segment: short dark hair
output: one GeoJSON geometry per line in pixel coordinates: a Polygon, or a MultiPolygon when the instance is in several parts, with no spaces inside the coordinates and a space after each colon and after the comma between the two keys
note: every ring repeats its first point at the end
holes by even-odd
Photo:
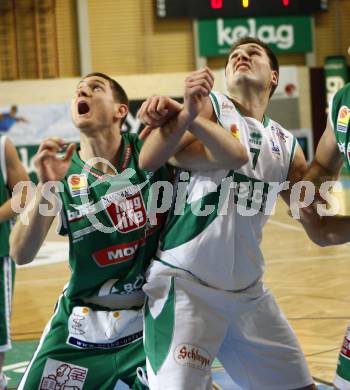
{"type": "MultiPolygon", "coordinates": [[[[127,95],[125,91],[121,85],[115,80],[107,75],[103,73],[98,72],[94,72],[84,76],[83,79],[96,76],[99,77],[106,79],[109,83],[113,93],[114,98],[118,103],[125,104],[128,108],[129,106],[129,100],[127,95]]],[[[122,125],[126,118],[126,115],[121,121],[122,125]]]]}
{"type": "MultiPolygon", "coordinates": [[[[246,36],[248,37],[243,37],[238,40],[234,42],[230,49],[230,51],[227,58],[225,68],[226,68],[228,61],[229,58],[232,52],[242,45],[252,43],[256,44],[261,47],[263,48],[269,59],[271,68],[272,70],[276,71],[279,76],[279,63],[277,58],[275,54],[268,45],[259,39],[257,38],[246,36]]],[[[272,96],[274,92],[277,87],[277,85],[273,86],[270,93],[270,97],[272,96]]]]}
{"type": "Polygon", "coordinates": [[[125,91],[121,85],[116,81],[114,79],[103,73],[98,72],[94,72],[89,74],[88,74],[83,77],[83,80],[89,77],[93,77],[95,76],[103,78],[107,80],[108,81],[113,92],[114,97],[116,101],[122,104],[129,106],[129,100],[127,95],[125,91]]]}

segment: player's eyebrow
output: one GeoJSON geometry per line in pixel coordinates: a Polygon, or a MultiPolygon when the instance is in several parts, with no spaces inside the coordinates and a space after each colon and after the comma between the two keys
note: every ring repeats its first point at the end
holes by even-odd
{"type": "MultiPolygon", "coordinates": [[[[89,81],[97,83],[101,85],[101,86],[105,86],[105,83],[102,81],[98,79],[93,79],[89,80],[89,81]]],[[[78,89],[81,84],[84,80],[82,80],[77,84],[76,89],[78,89]]]]}

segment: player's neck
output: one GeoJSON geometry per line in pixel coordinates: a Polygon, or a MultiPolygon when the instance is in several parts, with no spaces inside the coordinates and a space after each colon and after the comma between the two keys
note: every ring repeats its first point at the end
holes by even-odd
{"type": "Polygon", "coordinates": [[[240,93],[240,91],[229,91],[228,94],[229,97],[237,107],[244,116],[251,117],[261,122],[262,121],[269,102],[269,97],[265,90],[261,92],[245,90],[244,93],[240,93]]]}
{"type": "MultiPolygon", "coordinates": [[[[107,160],[115,167],[119,158],[121,142],[121,138],[120,129],[113,131],[102,131],[91,133],[81,132],[80,139],[80,146],[79,155],[81,159],[85,162],[89,163],[89,160],[99,157],[107,160]]],[[[115,173],[109,168],[108,170],[108,163],[103,163],[93,164],[95,168],[107,173],[115,173]]]]}

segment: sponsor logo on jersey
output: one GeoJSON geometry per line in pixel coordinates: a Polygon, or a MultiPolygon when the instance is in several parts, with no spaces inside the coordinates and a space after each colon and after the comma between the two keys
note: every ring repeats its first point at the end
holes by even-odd
{"type": "Polygon", "coordinates": [[[271,145],[271,150],[273,154],[280,156],[280,148],[276,142],[272,139],[270,139],[271,145]]]}
{"type": "Polygon", "coordinates": [[[147,216],[143,198],[138,186],[131,186],[126,189],[103,196],[101,199],[104,205],[110,220],[119,232],[124,233],[139,229],[145,225],[147,221],[147,216]]]}
{"type": "Polygon", "coordinates": [[[87,376],[88,370],[87,368],[82,367],[68,363],[48,358],[46,362],[39,386],[39,390],[67,389],[82,390],[87,376]]]}
{"type": "Polygon", "coordinates": [[[67,212],[68,222],[75,222],[80,220],[84,217],[89,214],[95,214],[96,210],[96,208],[92,201],[91,202],[81,205],[70,204],[70,206],[75,210],[71,210],[67,209],[67,212]]]}
{"type": "Polygon", "coordinates": [[[338,115],[337,124],[337,131],[340,132],[346,133],[347,131],[350,118],[350,114],[349,110],[347,106],[342,106],[339,111],[338,115]]]}
{"type": "Polygon", "coordinates": [[[338,148],[340,152],[341,153],[345,153],[345,142],[338,142],[338,148]]]}
{"type": "Polygon", "coordinates": [[[255,132],[250,133],[249,142],[255,145],[261,145],[262,143],[262,136],[259,132],[253,131],[255,132]]]}
{"type": "Polygon", "coordinates": [[[221,109],[222,113],[226,113],[231,112],[233,111],[234,107],[232,103],[224,102],[222,102],[221,109]]]}
{"type": "Polygon", "coordinates": [[[129,164],[131,158],[132,152],[132,145],[128,144],[125,149],[124,158],[124,159],[123,163],[121,167],[121,171],[124,171],[127,167],[129,164]]]}
{"type": "Polygon", "coordinates": [[[174,358],[177,363],[182,365],[187,366],[205,371],[210,370],[211,364],[211,357],[208,352],[201,348],[197,346],[190,344],[181,344],[176,347],[174,353],[174,358]]]}
{"type": "Polygon", "coordinates": [[[98,251],[93,253],[92,256],[97,264],[101,267],[112,265],[125,262],[133,259],[135,254],[139,247],[145,244],[145,241],[142,237],[142,239],[124,244],[111,246],[98,251]]]}
{"type": "Polygon", "coordinates": [[[348,326],[346,334],[344,338],[344,340],[341,349],[340,354],[347,358],[348,359],[350,359],[350,327],[348,326]]]}
{"type": "Polygon", "coordinates": [[[75,231],[72,233],[73,241],[73,243],[75,243],[79,241],[85,236],[91,233],[96,231],[96,228],[92,225],[87,227],[86,227],[82,229],[75,231]]]}
{"type": "Polygon", "coordinates": [[[286,143],[286,141],[288,137],[288,135],[284,133],[281,129],[277,128],[276,131],[276,133],[280,141],[286,143]]]}
{"type": "Polygon", "coordinates": [[[68,177],[68,184],[70,192],[73,197],[89,194],[89,190],[87,176],[84,174],[73,174],[68,177]]]}
{"type": "Polygon", "coordinates": [[[232,124],[230,127],[230,129],[231,135],[239,140],[240,140],[240,133],[236,124],[232,124]]]}

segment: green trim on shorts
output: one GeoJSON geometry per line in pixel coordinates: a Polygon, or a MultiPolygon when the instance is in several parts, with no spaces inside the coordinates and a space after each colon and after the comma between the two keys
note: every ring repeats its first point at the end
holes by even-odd
{"type": "Polygon", "coordinates": [[[144,346],[145,352],[148,359],[154,372],[157,373],[168,355],[172,341],[174,329],[175,294],[174,283],[174,278],[171,278],[171,284],[166,301],[160,314],[155,319],[150,312],[147,298],[145,305],[145,316],[144,333],[145,337],[144,346]]]}
{"type": "Polygon", "coordinates": [[[171,264],[163,260],[156,256],[154,257],[155,261],[158,261],[164,265],[165,265],[171,268],[175,269],[179,269],[187,272],[186,270],[171,264]]]}
{"type": "Polygon", "coordinates": [[[159,261],[162,264],[168,267],[173,269],[177,269],[183,271],[187,273],[193,277],[195,277],[197,279],[196,275],[184,268],[179,267],[165,261],[156,256],[154,258],[155,261],[159,261]]]}
{"type": "Polygon", "coordinates": [[[338,363],[337,367],[336,374],[343,379],[350,382],[350,359],[340,354],[339,356],[338,363]]]}

